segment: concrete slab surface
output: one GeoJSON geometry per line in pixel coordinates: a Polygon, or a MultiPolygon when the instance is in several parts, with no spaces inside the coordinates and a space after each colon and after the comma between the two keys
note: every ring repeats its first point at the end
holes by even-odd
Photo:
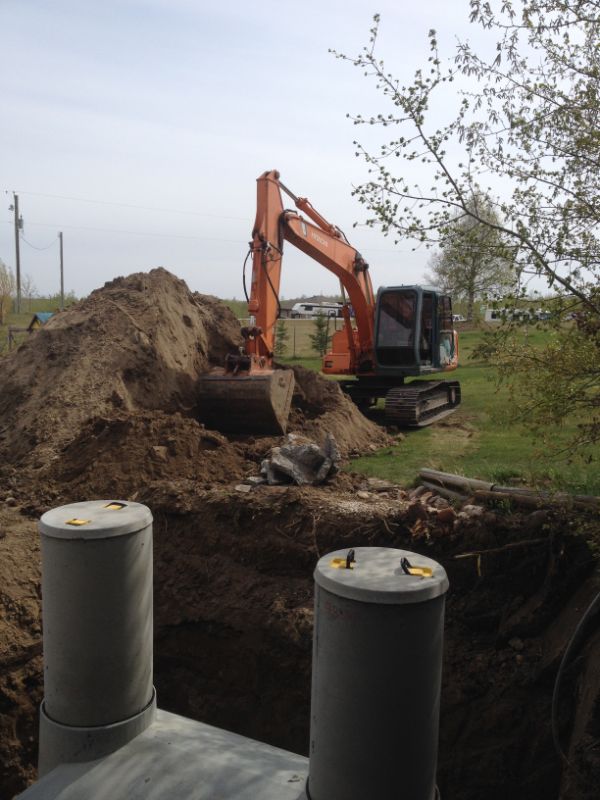
{"type": "Polygon", "coordinates": [[[78,764],[68,764],[57,767],[19,796],[25,800],[167,800],[306,800],[305,783],[308,770],[308,759],[253,740],[160,710],[155,721],[148,729],[119,750],[100,760],[78,764]]]}

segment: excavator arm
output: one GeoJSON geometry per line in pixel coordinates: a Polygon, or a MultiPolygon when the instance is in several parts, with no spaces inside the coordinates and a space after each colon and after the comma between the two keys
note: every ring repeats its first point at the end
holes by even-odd
{"type": "Polygon", "coordinates": [[[257,211],[251,246],[253,261],[252,278],[248,309],[255,321],[246,345],[246,353],[265,360],[265,366],[272,364],[276,322],[279,316],[279,303],[278,299],[284,243],[289,242],[337,276],[353,308],[357,331],[356,341],[349,313],[345,314],[349,348],[353,355],[353,367],[359,368],[360,363],[373,362],[373,324],[375,299],[367,264],[358,251],[349,244],[341,231],[318,213],[306,198],[298,198],[281,182],[277,171],[269,171],[257,179],[257,211]],[[297,212],[284,209],[282,192],[288,195],[299,209],[311,219],[305,219],[297,212]]]}
{"type": "Polygon", "coordinates": [[[250,246],[252,273],[248,306],[250,325],[241,329],[245,344],[240,352],[228,355],[224,368],[214,370],[201,379],[199,403],[204,421],[222,430],[261,433],[279,433],[285,431],[290,410],[294,381],[292,370],[275,370],[273,366],[275,330],[280,311],[279,294],[284,244],[289,242],[337,276],[353,310],[356,326],[355,332],[347,304],[343,312],[351,370],[368,369],[373,361],[373,327],[375,298],[368,270],[368,265],[357,250],[350,245],[341,231],[318,213],[306,198],[296,197],[280,180],[279,172],[267,171],[257,179],[257,208],[250,246]],[[296,212],[284,208],[282,192],[289,196],[308,219],[296,212]]]}

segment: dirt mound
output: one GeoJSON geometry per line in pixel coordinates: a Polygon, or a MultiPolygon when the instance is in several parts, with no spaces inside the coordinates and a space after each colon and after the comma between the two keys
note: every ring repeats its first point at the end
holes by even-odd
{"type": "MultiPolygon", "coordinates": [[[[83,301],[56,316],[3,362],[4,378],[0,391],[0,474],[11,490],[38,495],[43,484],[45,500],[119,494],[126,499],[149,482],[175,477],[195,481],[199,487],[234,480],[249,473],[248,461],[267,453],[269,440],[258,446],[252,438],[234,445],[218,434],[207,432],[197,421],[197,380],[213,365],[223,363],[226,354],[237,349],[242,342],[239,323],[227,307],[215,298],[190,292],[185,283],[162,268],[110,281],[83,301]]],[[[328,432],[335,436],[343,456],[388,441],[384,431],[364,418],[334,383],[300,368],[295,368],[297,384],[291,428],[322,442],[328,432]]]]}
{"type": "Polygon", "coordinates": [[[140,409],[181,410],[194,408],[196,377],[241,342],[238,322],[226,307],[214,298],[191,293],[185,284],[162,268],[114,280],[95,291],[86,299],[54,317],[3,362],[4,379],[0,391],[0,453],[8,463],[31,462],[44,463],[79,434],[81,425],[96,416],[112,416],[119,412],[140,409]]]}
{"type": "Polygon", "coordinates": [[[289,432],[301,434],[315,440],[319,445],[323,445],[327,434],[333,434],[342,457],[367,451],[372,447],[383,447],[391,441],[385,430],[362,415],[354,404],[341,390],[336,381],[328,380],[316,373],[300,366],[293,366],[296,383],[292,412],[290,416],[289,432]]]}
{"type": "Polygon", "coordinates": [[[199,422],[178,413],[170,414],[163,412],[136,412],[111,418],[95,418],[84,424],[79,434],[41,476],[60,485],[68,485],[70,498],[93,497],[131,497],[144,486],[171,481],[191,481],[199,489],[240,479],[256,471],[253,463],[247,462],[241,450],[217,432],[205,430],[199,422]]]}

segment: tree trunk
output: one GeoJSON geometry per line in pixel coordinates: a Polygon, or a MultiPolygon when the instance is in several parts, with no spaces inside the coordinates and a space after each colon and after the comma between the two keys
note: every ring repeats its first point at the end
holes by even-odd
{"type": "Polygon", "coordinates": [[[472,323],[475,295],[475,284],[477,273],[477,265],[473,257],[470,262],[469,278],[467,286],[467,321],[472,323]]]}

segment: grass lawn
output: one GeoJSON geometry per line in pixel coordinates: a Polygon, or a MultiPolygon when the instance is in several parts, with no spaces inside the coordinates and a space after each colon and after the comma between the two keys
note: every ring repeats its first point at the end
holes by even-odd
{"type": "MultiPolygon", "coordinates": [[[[352,461],[351,469],[368,475],[392,480],[404,485],[413,484],[420,468],[428,467],[504,484],[519,484],[568,490],[575,493],[600,495],[600,462],[597,458],[589,464],[575,458],[570,464],[567,458],[550,455],[541,443],[535,441],[525,427],[515,419],[505,392],[496,389],[492,370],[485,364],[470,357],[483,336],[477,330],[461,334],[461,367],[450,376],[461,381],[463,403],[454,414],[428,428],[407,432],[405,440],[398,445],[352,461]]],[[[566,441],[576,424],[570,420],[553,433],[552,439],[558,444],[566,441]]],[[[304,359],[295,362],[312,369],[319,369],[320,359],[304,359]]],[[[546,334],[537,330],[529,335],[532,346],[542,342],[546,334]]]]}

